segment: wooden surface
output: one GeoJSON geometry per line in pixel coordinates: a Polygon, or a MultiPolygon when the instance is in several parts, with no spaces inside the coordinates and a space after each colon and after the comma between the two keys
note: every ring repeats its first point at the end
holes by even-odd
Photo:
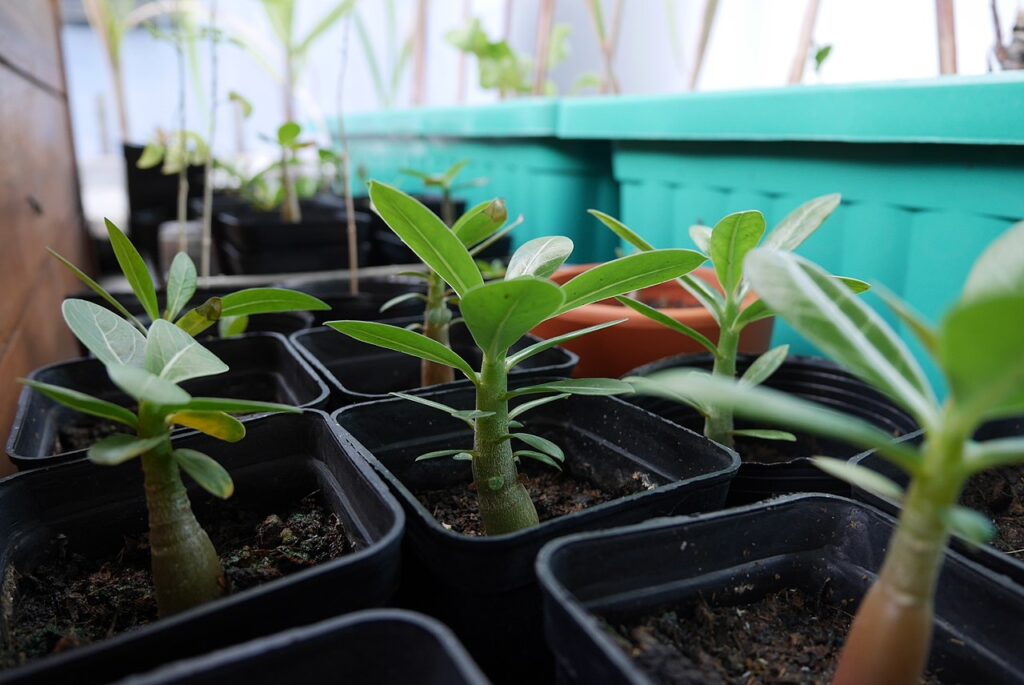
{"type": "MultiPolygon", "coordinates": [[[[64,295],[76,289],[72,278],[45,251],[51,246],[77,263],[83,263],[85,246],[59,38],[59,23],[56,1],[0,1],[0,126],[0,323],[0,439],[5,446],[21,388],[16,381],[38,367],[78,355],[77,347],[62,320],[59,308],[64,295]]],[[[5,456],[0,461],[0,474],[14,471],[5,456]]]]}

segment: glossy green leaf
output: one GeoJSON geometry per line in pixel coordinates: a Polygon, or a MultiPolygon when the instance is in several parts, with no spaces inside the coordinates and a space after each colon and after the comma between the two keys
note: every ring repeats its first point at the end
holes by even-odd
{"type": "Polygon", "coordinates": [[[552,402],[563,400],[571,396],[571,393],[560,393],[560,394],[548,396],[522,403],[511,409],[508,414],[509,422],[509,427],[514,428],[513,424],[519,423],[511,420],[531,410],[552,402]]]}
{"type": "Polygon", "coordinates": [[[99,360],[105,365],[119,365],[142,366],[146,341],[140,331],[113,312],[103,307],[84,300],[68,299],[62,303],[63,317],[73,333],[84,346],[99,360]]]}
{"type": "Polygon", "coordinates": [[[555,443],[543,437],[526,433],[513,433],[509,436],[524,443],[534,450],[541,452],[561,462],[565,461],[565,456],[563,450],[555,443]]]}
{"type": "Polygon", "coordinates": [[[965,464],[968,470],[973,474],[988,469],[1024,463],[1024,436],[1014,437],[990,440],[982,443],[969,443],[965,464]]]}
{"type": "Polygon", "coordinates": [[[179,252],[174,258],[169,272],[167,284],[167,299],[165,311],[165,318],[173,321],[190,301],[196,290],[197,284],[197,273],[195,265],[187,253],[179,252]]]}
{"type": "Polygon", "coordinates": [[[465,450],[459,449],[446,449],[444,450],[438,450],[425,453],[415,458],[416,462],[440,458],[453,457],[456,455],[469,453],[465,450]]]}
{"type": "Polygon", "coordinates": [[[250,318],[246,315],[241,316],[227,317],[220,318],[217,323],[218,327],[218,337],[225,339],[233,338],[241,336],[248,328],[250,318]]]}
{"type": "Polygon", "coordinates": [[[771,232],[765,240],[764,247],[784,251],[792,251],[798,247],[817,230],[839,205],[842,199],[840,194],[836,193],[815,198],[805,203],[786,216],[771,232]]]}
{"type": "Polygon", "coordinates": [[[495,415],[495,412],[470,409],[465,410],[459,410],[452,412],[452,416],[459,419],[471,423],[482,418],[487,418],[495,415]]]}
{"type": "Polygon", "coordinates": [[[733,436],[744,437],[766,440],[796,442],[796,437],[794,434],[784,431],[769,429],[737,429],[730,432],[733,436]]]}
{"type": "Polygon", "coordinates": [[[995,537],[997,530],[992,521],[981,513],[963,506],[955,505],[945,511],[943,517],[944,522],[952,533],[972,545],[978,546],[986,544],[995,537]]]}
{"type": "Polygon", "coordinates": [[[112,365],[107,367],[108,374],[115,385],[140,402],[145,402],[155,405],[168,407],[173,406],[184,406],[188,404],[191,398],[187,392],[170,381],[160,378],[156,375],[142,368],[118,365],[112,365]]]}
{"type": "Polygon", "coordinates": [[[709,253],[716,274],[725,293],[735,293],[743,277],[743,263],[748,253],[756,247],[765,231],[765,223],[763,215],[757,211],[746,211],[731,214],[719,221],[712,231],[709,246],[709,253]]]}
{"type": "Polygon", "coordinates": [[[192,309],[180,318],[175,325],[191,336],[196,336],[201,333],[220,320],[222,311],[222,303],[220,297],[212,297],[201,305],[192,309]]]}
{"type": "Polygon", "coordinates": [[[573,241],[563,236],[547,236],[533,239],[528,241],[519,247],[512,256],[506,269],[505,280],[510,280],[526,276],[533,276],[541,278],[549,278],[563,264],[573,251],[573,241]]]}
{"type": "Polygon", "coordinates": [[[124,306],[105,289],[94,280],[57,252],[47,247],[47,251],[59,261],[67,269],[83,283],[110,305],[115,311],[141,331],[145,331],[144,327],[135,316],[128,311],[124,306]]]}
{"type": "Polygon", "coordinates": [[[617,297],[617,301],[647,318],[665,327],[691,339],[699,344],[712,355],[717,355],[717,347],[712,341],[698,331],[678,321],[658,310],[632,298],[626,297],[617,297]]]}
{"type": "Polygon", "coordinates": [[[301,409],[297,407],[276,403],[228,398],[208,397],[193,397],[182,409],[192,411],[218,411],[233,414],[280,413],[302,413],[301,409]]]}
{"type": "Polygon", "coordinates": [[[742,310],[740,314],[736,319],[733,325],[733,329],[736,333],[742,331],[746,326],[758,321],[774,316],[762,299],[758,299],[742,310]]]}
{"type": "Polygon", "coordinates": [[[920,367],[905,345],[880,316],[863,303],[855,294],[815,265],[791,253],[758,248],[749,255],[746,262],[746,275],[756,292],[776,314],[827,355],[902,405],[923,425],[930,424],[938,410],[936,401],[920,367]]]}
{"type": "Polygon", "coordinates": [[[125,434],[114,434],[102,439],[89,448],[87,455],[89,460],[100,465],[117,465],[143,454],[155,448],[168,439],[167,435],[160,435],[148,438],[141,438],[125,434]]]}
{"type": "Polygon", "coordinates": [[[849,277],[835,276],[833,278],[847,287],[852,292],[855,294],[861,294],[871,290],[870,284],[862,280],[849,277]]]}
{"type": "Polygon", "coordinates": [[[911,332],[929,354],[934,358],[938,352],[938,335],[935,329],[929,324],[907,303],[886,288],[880,286],[875,292],[889,308],[911,332]]]}
{"type": "Polygon", "coordinates": [[[706,259],[698,251],[671,249],[637,253],[608,262],[588,270],[567,282],[562,289],[565,294],[565,301],[558,313],[564,313],[601,300],[621,295],[662,283],[684,275],[701,265],[706,259]]]}
{"type": "Polygon", "coordinates": [[[147,338],[145,352],[145,367],[149,372],[175,384],[194,378],[219,374],[228,371],[228,366],[215,355],[174,324],[162,319],[153,322],[147,338]]]}
{"type": "Polygon", "coordinates": [[[450,167],[442,176],[442,184],[445,186],[450,186],[455,179],[470,162],[468,159],[464,159],[457,162],[450,167]]]}
{"type": "Polygon", "coordinates": [[[466,361],[448,347],[421,334],[410,331],[400,327],[376,322],[354,321],[332,321],[325,324],[346,335],[362,342],[454,368],[462,372],[468,378],[475,381],[477,375],[466,361]]]}
{"type": "Polygon", "coordinates": [[[975,263],[968,277],[962,295],[962,301],[976,301],[996,296],[1013,295],[1024,295],[1024,220],[1014,225],[989,245],[975,263]]]}
{"type": "Polygon", "coordinates": [[[142,257],[122,231],[107,218],[105,221],[111,245],[118,263],[132,290],[135,294],[147,315],[153,320],[160,318],[155,289],[150,274],[142,257]]]}
{"type": "Polygon", "coordinates": [[[394,297],[385,302],[378,310],[382,313],[393,308],[402,303],[416,300],[425,302],[426,298],[422,293],[416,292],[410,292],[408,293],[404,293],[394,297]]]}
{"type": "Polygon", "coordinates": [[[812,458],[812,462],[823,471],[832,476],[890,502],[899,503],[903,498],[903,488],[887,477],[873,470],[846,460],[818,456],[812,458]]]}
{"type": "Polygon", "coordinates": [[[700,251],[705,254],[709,254],[711,241],[712,230],[710,227],[702,225],[692,225],[689,229],[689,234],[691,239],[700,251]]]}
{"type": "Polygon", "coordinates": [[[754,385],[759,385],[769,378],[786,360],[789,352],[789,345],[781,345],[767,351],[759,356],[740,377],[739,382],[754,385]]]}
{"type": "Polygon", "coordinates": [[[150,141],[145,146],[136,164],[136,168],[144,170],[154,168],[162,162],[166,151],[163,145],[157,141],[150,141]]]}
{"type": "Polygon", "coordinates": [[[70,389],[23,378],[20,382],[52,400],[60,404],[82,413],[123,424],[135,429],[138,425],[137,418],[132,412],[125,408],[107,401],[70,389]]]}
{"type": "Polygon", "coordinates": [[[244,438],[246,433],[245,426],[235,418],[223,412],[215,411],[197,411],[185,410],[174,413],[167,417],[168,423],[186,427],[227,442],[236,442],[244,438]]]}
{"type": "Polygon", "coordinates": [[[301,133],[301,129],[300,125],[294,122],[287,122],[279,127],[277,133],[278,144],[283,147],[291,147],[295,145],[301,133]]]}
{"type": "Polygon", "coordinates": [[[231,478],[226,469],[213,459],[199,451],[183,448],[179,448],[172,451],[172,456],[177,465],[194,480],[200,487],[218,498],[227,499],[233,494],[234,486],[231,478]]]}
{"type": "Polygon", "coordinates": [[[466,324],[478,346],[489,356],[496,357],[504,352],[533,328],[554,314],[563,302],[562,289],[546,279],[523,277],[511,281],[496,281],[476,287],[466,293],[461,299],[459,307],[466,324]]]}
{"type": "Polygon", "coordinates": [[[712,416],[714,408],[707,403],[702,401],[699,396],[695,396],[682,391],[676,386],[649,377],[632,376],[622,379],[630,384],[636,394],[662,398],[692,407],[700,413],[705,418],[712,416]]]}
{"type": "Polygon", "coordinates": [[[623,240],[642,252],[653,251],[655,248],[636,233],[630,229],[617,219],[600,211],[591,209],[587,211],[623,240]]]}
{"type": "Polygon", "coordinates": [[[561,471],[562,469],[561,464],[551,456],[543,452],[534,450],[522,449],[513,452],[513,457],[517,458],[522,457],[529,458],[561,471]]]}
{"type": "Polygon", "coordinates": [[[554,381],[516,389],[505,394],[505,398],[509,399],[532,394],[549,393],[567,394],[590,396],[607,396],[625,394],[630,394],[634,391],[631,385],[622,380],[605,378],[591,378],[587,379],[573,379],[554,381]]]}
{"type": "Polygon", "coordinates": [[[476,205],[465,213],[456,221],[451,230],[459,239],[465,247],[470,248],[491,236],[500,229],[507,222],[507,210],[503,200],[497,198],[476,205]]]}
{"type": "Polygon", "coordinates": [[[369,186],[369,193],[376,210],[388,225],[419,258],[461,296],[474,287],[482,284],[483,280],[473,258],[459,239],[436,215],[415,199],[390,186],[372,181],[369,186]]]}
{"type": "Polygon", "coordinates": [[[228,317],[298,311],[322,311],[329,310],[330,306],[312,295],[292,290],[280,288],[251,288],[221,296],[221,317],[228,317]]]}
{"type": "Polygon", "coordinates": [[[591,333],[623,323],[628,319],[617,319],[574,331],[535,343],[509,356],[506,362],[506,368],[511,369],[526,360],[538,354],[554,347],[591,333]]]}

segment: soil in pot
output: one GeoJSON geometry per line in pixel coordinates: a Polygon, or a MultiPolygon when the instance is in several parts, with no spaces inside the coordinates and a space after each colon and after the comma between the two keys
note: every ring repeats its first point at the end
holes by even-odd
{"type": "Polygon", "coordinates": [[[996,528],[996,535],[990,543],[996,549],[1024,561],[1024,465],[1015,465],[983,472],[971,478],[961,498],[961,503],[982,513],[994,523],[996,528]]]}

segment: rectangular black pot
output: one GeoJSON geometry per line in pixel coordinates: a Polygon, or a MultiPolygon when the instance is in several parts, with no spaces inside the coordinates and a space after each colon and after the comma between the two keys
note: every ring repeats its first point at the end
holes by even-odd
{"type": "MultiPolygon", "coordinates": [[[[235,497],[254,506],[282,506],[319,489],[323,502],[339,516],[348,531],[362,544],[355,552],[105,640],[49,657],[0,673],[0,683],[69,683],[99,685],[132,674],[146,672],[171,661],[192,656],[347,612],[389,603],[397,584],[404,514],[380,480],[343,438],[325,413],[309,409],[299,415],[273,415],[246,421],[248,436],[234,445],[194,433],[174,438],[175,446],[196,449],[215,457],[230,473],[236,485],[235,497]]],[[[112,468],[81,461],[21,473],[0,481],[0,558],[5,569],[13,566],[29,573],[42,550],[57,534],[66,534],[69,548],[83,553],[112,554],[122,547],[125,536],[141,534],[147,528],[141,469],[137,461],[112,468]]],[[[205,496],[186,478],[196,516],[202,523],[205,511],[224,504],[205,496]]]]}
{"type": "Polygon", "coordinates": [[[335,277],[314,279],[297,278],[285,281],[280,286],[308,293],[330,305],[330,310],[313,312],[315,326],[327,321],[343,319],[362,320],[379,320],[418,315],[422,314],[423,304],[419,300],[400,303],[384,312],[379,309],[394,297],[410,292],[426,292],[424,282],[419,279],[400,276],[360,276],[359,281],[359,294],[351,294],[349,280],[335,277]]]}
{"type": "MultiPolygon", "coordinates": [[[[470,481],[470,464],[441,459],[415,463],[415,457],[430,450],[470,446],[473,438],[465,424],[445,414],[407,400],[393,399],[348,406],[333,414],[334,418],[357,442],[365,458],[378,469],[406,510],[409,527],[404,552],[402,598],[406,606],[434,615],[453,629],[494,682],[548,682],[553,674],[549,655],[541,636],[540,599],[533,568],[534,559],[542,544],[562,535],[686,512],[714,510],[723,504],[730,480],[738,467],[738,456],[700,436],[616,398],[575,397],[540,407],[524,416],[526,429],[558,442],[566,453],[566,470],[597,484],[614,487],[638,480],[650,488],[516,533],[491,537],[474,537],[453,532],[437,521],[412,492],[470,481]]],[[[460,387],[427,392],[422,396],[462,409],[473,408],[473,389],[460,387]]]]}
{"type": "MultiPolygon", "coordinates": [[[[916,431],[919,427],[909,414],[886,397],[828,360],[810,357],[791,356],[764,382],[765,386],[862,419],[896,437],[916,431]]],[[[812,464],[810,457],[822,455],[846,460],[861,452],[859,448],[839,441],[798,434],[796,442],[772,442],[749,440],[750,444],[762,443],[792,456],[789,461],[774,463],[759,463],[738,446],[743,462],[730,488],[728,504],[732,506],[748,503],[783,494],[799,492],[816,492],[846,495],[850,492],[847,483],[830,476],[812,464]]],[[[699,432],[703,431],[704,420],[693,408],[670,400],[635,394],[630,401],[672,421],[699,432]]],[[[661,370],[685,367],[710,371],[713,362],[709,355],[684,355],[660,360],[633,370],[624,375],[646,376],[661,370]]],[[[756,355],[740,355],[737,361],[737,373],[742,374],[755,359],[756,355]]],[[[764,427],[762,423],[750,424],[738,419],[737,427],[764,427]]]]}
{"type": "MultiPolygon", "coordinates": [[[[316,328],[294,334],[290,339],[293,345],[321,375],[331,389],[333,408],[355,403],[387,398],[390,392],[420,392],[420,361],[415,358],[355,340],[329,328],[316,328]]],[[[513,370],[513,377],[570,376],[578,361],[578,355],[556,346],[527,360],[513,370]]],[[[456,325],[451,328],[451,348],[465,359],[478,371],[483,358],[465,326],[456,325]]],[[[527,334],[511,349],[516,352],[540,340],[527,334]]],[[[422,318],[404,318],[385,321],[394,325],[403,326],[419,322],[422,318]]],[[[469,382],[456,371],[456,382],[469,382]]]]}
{"type": "MultiPolygon", "coordinates": [[[[255,210],[223,212],[217,215],[215,225],[215,240],[222,267],[228,274],[251,274],[288,273],[348,268],[349,258],[345,212],[329,205],[310,200],[302,202],[302,221],[297,224],[287,224],[282,221],[278,212],[260,212],[255,210]]],[[[367,263],[370,249],[369,234],[369,215],[357,212],[355,218],[358,237],[358,258],[361,263],[367,263]]]]}
{"type": "MultiPolygon", "coordinates": [[[[252,333],[235,338],[204,341],[204,345],[230,367],[224,374],[189,380],[181,386],[194,396],[209,396],[277,402],[305,408],[322,408],[329,396],[329,390],[309,365],[281,335],[276,333],[252,333]]],[[[55,443],[61,428],[94,425],[100,421],[64,407],[25,386],[19,398],[18,407],[7,445],[7,454],[19,469],[30,469],[83,457],[84,449],[56,449],[55,443]]],[[[58,363],[32,371],[30,379],[81,391],[124,406],[131,406],[132,400],[111,382],[103,365],[93,357],[58,363]]]]}
{"type": "MultiPolygon", "coordinates": [[[[595,615],[613,622],[693,599],[700,594],[716,605],[740,605],[781,589],[798,588],[815,596],[830,592],[834,601],[859,602],[881,564],[894,524],[893,518],[871,507],[844,498],[827,495],[800,495],[705,515],[668,519],[597,533],[566,537],[545,547],[538,558],[537,570],[544,596],[545,631],[564,683],[652,684],[601,626],[595,615]]],[[[1024,657],[1019,644],[1021,617],[1024,613],[1024,590],[952,551],[945,559],[936,597],[936,627],[929,669],[939,671],[949,683],[1019,683],[1024,677],[1024,657]]]]}
{"type": "Polygon", "coordinates": [[[121,685],[223,685],[227,683],[245,683],[249,685],[278,685],[285,682],[311,684],[336,682],[355,685],[487,685],[487,681],[450,630],[435,620],[412,612],[390,609],[364,611],[266,637],[200,657],[171,664],[147,675],[128,678],[121,685]]]}
{"type": "MultiPolygon", "coordinates": [[[[965,556],[974,560],[995,572],[1007,576],[1024,588],[1024,561],[988,545],[977,546],[966,543],[955,537],[951,539],[951,546],[965,556]]],[[[989,422],[981,427],[973,438],[980,441],[1020,436],[1024,435],[1024,416],[989,422]]],[[[872,450],[852,458],[852,462],[878,472],[905,487],[908,481],[906,474],[872,450]]],[[[900,507],[897,502],[879,497],[855,486],[851,489],[855,498],[877,507],[895,516],[899,513],[900,507]]],[[[920,444],[923,433],[919,431],[905,437],[905,440],[913,444],[920,444]]]]}

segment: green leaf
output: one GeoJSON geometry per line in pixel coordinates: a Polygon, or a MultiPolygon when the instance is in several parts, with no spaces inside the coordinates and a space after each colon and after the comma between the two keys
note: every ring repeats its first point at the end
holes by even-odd
{"type": "Polygon", "coordinates": [[[758,321],[774,316],[762,299],[758,299],[742,310],[742,311],[733,324],[733,329],[736,333],[742,331],[746,326],[758,321]]]}
{"type": "Polygon", "coordinates": [[[554,347],[591,333],[623,323],[629,319],[618,319],[591,326],[535,343],[508,357],[505,367],[510,370],[524,361],[538,354],[554,347]]]}
{"type": "Polygon", "coordinates": [[[197,283],[197,273],[195,265],[186,252],[180,252],[174,258],[169,272],[167,284],[167,298],[165,314],[165,318],[173,321],[189,302],[196,291],[197,283]]]}
{"type": "Polygon", "coordinates": [[[166,150],[163,144],[156,140],[147,143],[142,152],[136,164],[136,168],[145,170],[155,167],[163,161],[166,150]]]}
{"type": "Polygon", "coordinates": [[[300,125],[294,122],[287,122],[278,128],[277,135],[278,144],[282,147],[293,147],[301,133],[301,129],[300,125]]]}
{"type": "Polygon", "coordinates": [[[923,425],[930,425],[938,411],[936,401],[921,369],[905,345],[880,316],[868,307],[852,292],[815,265],[791,253],[760,249],[751,252],[746,261],[746,274],[756,292],[777,315],[827,355],[905,407],[923,425]]]}
{"type": "Polygon", "coordinates": [[[170,381],[161,378],[142,368],[118,365],[112,365],[107,367],[108,374],[113,382],[126,393],[140,402],[145,402],[159,406],[184,406],[188,404],[191,398],[187,392],[170,381]]]}
{"type": "Polygon", "coordinates": [[[472,288],[482,284],[483,280],[473,259],[460,240],[436,215],[415,199],[390,186],[372,181],[369,186],[369,194],[376,210],[388,225],[425,264],[439,275],[460,297],[472,288]]]}
{"type": "Polygon", "coordinates": [[[759,385],[769,378],[785,361],[789,352],[789,345],[782,345],[769,350],[758,357],[747,369],[738,381],[742,383],[747,383],[751,385],[759,385]]]}
{"type": "Polygon", "coordinates": [[[717,356],[717,346],[709,339],[698,331],[678,321],[658,310],[632,298],[626,297],[617,297],[617,301],[647,318],[663,326],[695,341],[711,354],[717,356]]]}
{"type": "Polygon", "coordinates": [[[563,300],[563,294],[559,287],[547,280],[525,276],[511,281],[496,281],[473,288],[462,297],[459,305],[461,313],[477,345],[490,357],[501,355],[531,329],[551,316],[558,310],[563,300]]]}
{"type": "Polygon", "coordinates": [[[415,458],[416,462],[439,458],[452,457],[456,455],[469,453],[465,450],[459,449],[446,449],[442,450],[432,451],[421,455],[415,458]]]}
{"type": "Polygon", "coordinates": [[[844,460],[820,456],[812,458],[812,462],[819,468],[828,474],[885,500],[898,503],[903,499],[903,488],[887,477],[869,468],[844,460]]]}
{"type": "Polygon", "coordinates": [[[191,336],[195,336],[204,331],[220,320],[222,311],[222,303],[220,297],[212,297],[201,305],[189,311],[178,320],[175,325],[191,336]]]}
{"type": "Polygon", "coordinates": [[[870,290],[871,288],[870,284],[862,280],[849,277],[838,276],[834,276],[834,279],[846,286],[849,290],[855,294],[861,294],[870,290]]]}
{"type": "Polygon", "coordinates": [[[470,162],[468,159],[464,159],[457,162],[450,167],[442,176],[442,186],[450,187],[453,181],[470,162]]]}
{"type": "Polygon", "coordinates": [[[784,431],[768,429],[738,429],[731,431],[732,436],[755,438],[755,439],[796,442],[796,436],[791,433],[784,431]]]}
{"type": "Polygon", "coordinates": [[[392,392],[391,395],[405,400],[415,402],[450,415],[463,421],[472,427],[474,419],[493,415],[493,412],[479,412],[475,410],[460,410],[441,403],[418,396],[400,392],[392,392]]]}
{"type": "Polygon", "coordinates": [[[509,437],[519,440],[535,450],[545,454],[563,463],[565,459],[564,451],[558,445],[547,439],[536,435],[525,433],[512,433],[509,437]]]}
{"type": "Polygon", "coordinates": [[[519,424],[511,420],[531,410],[543,405],[570,397],[572,393],[560,393],[560,394],[544,397],[519,404],[510,411],[508,415],[509,420],[509,427],[512,428],[514,423],[519,424]]]}
{"type": "Polygon", "coordinates": [[[763,215],[757,211],[745,211],[731,214],[720,220],[711,233],[709,252],[715,272],[724,291],[728,294],[735,294],[743,277],[743,263],[748,253],[756,247],[765,231],[765,223],[763,215]]]}
{"type": "Polygon", "coordinates": [[[617,219],[609,215],[597,210],[592,209],[587,211],[623,240],[642,252],[653,251],[655,248],[636,233],[627,227],[617,219]]]}
{"type": "Polygon", "coordinates": [[[97,294],[125,319],[131,323],[143,333],[145,328],[137,318],[132,314],[104,288],[68,260],[54,250],[47,248],[47,251],[83,283],[97,294]]]}
{"type": "Polygon", "coordinates": [[[218,320],[218,337],[225,339],[234,338],[240,336],[247,330],[249,323],[249,317],[245,315],[232,317],[223,317],[218,320]]]}
{"type": "Polygon", "coordinates": [[[457,369],[472,381],[476,382],[477,375],[466,361],[448,347],[421,334],[410,331],[400,327],[376,322],[354,321],[334,321],[324,324],[359,341],[437,363],[457,369]]]}
{"type": "Polygon", "coordinates": [[[969,443],[965,461],[965,465],[972,474],[988,469],[1024,463],[1024,436],[1015,437],[991,440],[981,443],[969,443]]]}
{"type": "Polygon", "coordinates": [[[548,393],[568,394],[590,396],[607,396],[633,393],[633,387],[628,383],[619,379],[597,378],[588,379],[572,379],[549,382],[517,389],[506,393],[503,397],[510,399],[531,394],[548,393]]]}
{"type": "Polygon", "coordinates": [[[765,240],[764,247],[784,251],[791,251],[795,249],[814,233],[839,205],[842,199],[840,194],[836,193],[815,198],[803,204],[788,215],[775,227],[765,240]]]}
{"type": "Polygon", "coordinates": [[[986,544],[994,538],[997,532],[996,528],[991,520],[979,512],[959,505],[954,505],[945,511],[943,517],[944,522],[952,533],[972,545],[980,546],[986,544]]]}
{"type": "Polygon", "coordinates": [[[218,498],[227,499],[233,494],[234,486],[230,476],[223,466],[208,456],[198,451],[184,448],[179,448],[172,451],[172,457],[179,467],[189,475],[200,487],[218,498]]]}
{"type": "Polygon", "coordinates": [[[961,297],[962,301],[975,301],[996,296],[1024,294],[1024,220],[1014,225],[993,242],[989,246],[976,261],[968,277],[961,297]]]}
{"type": "Polygon", "coordinates": [[[214,375],[226,372],[229,367],[215,355],[182,330],[170,322],[161,319],[153,322],[146,342],[145,357],[145,366],[148,371],[167,381],[175,384],[194,378],[214,375]]]}
{"type": "Polygon", "coordinates": [[[160,317],[155,288],[144,260],[129,240],[116,225],[107,219],[105,221],[111,245],[119,265],[130,286],[150,319],[155,321],[160,317]]]}
{"type": "Polygon", "coordinates": [[[385,302],[378,310],[382,313],[402,303],[415,300],[426,301],[426,297],[422,293],[416,292],[409,292],[394,297],[385,302]]]}
{"type": "Polygon", "coordinates": [[[1022,293],[989,299],[965,301],[952,309],[945,317],[940,328],[938,344],[938,361],[945,374],[956,405],[971,419],[1012,415],[1024,412],[1024,298],[1022,293]]]}
{"type": "Polygon", "coordinates": [[[714,412],[713,407],[696,396],[683,392],[679,388],[649,377],[631,376],[623,379],[630,384],[636,394],[662,398],[692,407],[706,418],[712,416],[714,412]]]}
{"type": "Polygon", "coordinates": [[[702,264],[706,258],[698,252],[688,250],[669,249],[634,254],[605,263],[586,271],[567,282],[562,289],[565,294],[565,301],[557,314],[561,314],[598,301],[656,285],[688,273],[702,264]]]}
{"type": "Polygon", "coordinates": [[[507,209],[502,199],[494,199],[476,205],[465,213],[456,221],[451,230],[468,249],[491,236],[507,222],[507,209]]]}
{"type": "Polygon", "coordinates": [[[276,403],[228,398],[206,397],[194,397],[181,409],[192,411],[219,411],[232,414],[279,413],[302,413],[301,409],[297,407],[276,403]]]}
{"type": "Polygon", "coordinates": [[[491,417],[495,415],[495,412],[478,410],[473,409],[471,410],[457,410],[452,412],[452,416],[471,424],[478,419],[491,417]]]}
{"type": "Polygon", "coordinates": [[[702,225],[692,225],[689,229],[689,234],[691,239],[700,251],[705,254],[709,254],[711,241],[712,231],[710,227],[702,225]]]}
{"type": "Polygon", "coordinates": [[[196,430],[212,437],[228,442],[236,442],[244,438],[246,433],[245,426],[235,418],[225,413],[217,411],[199,411],[183,410],[175,413],[167,417],[168,423],[179,425],[196,430]]]}
{"type": "Polygon", "coordinates": [[[282,312],[305,311],[322,311],[329,310],[330,306],[312,295],[292,290],[280,288],[250,288],[221,296],[221,317],[232,317],[282,312]]]}
{"type": "Polygon", "coordinates": [[[295,48],[295,55],[301,59],[305,57],[314,43],[338,21],[346,16],[352,11],[356,4],[356,0],[341,0],[317,22],[309,32],[295,48]]]}
{"type": "Polygon", "coordinates": [[[119,365],[142,366],[146,340],[137,329],[113,312],[103,307],[84,300],[68,299],[62,303],[62,312],[67,325],[82,344],[105,365],[119,365]]]}
{"type": "Polygon", "coordinates": [[[239,93],[235,91],[229,91],[228,96],[228,100],[236,105],[242,113],[243,118],[248,118],[252,115],[253,107],[250,101],[239,93]]]}
{"type": "Polygon", "coordinates": [[[510,259],[505,276],[505,280],[510,280],[526,276],[533,276],[541,278],[549,278],[565,262],[573,250],[573,243],[570,239],[559,236],[550,236],[531,239],[518,248],[510,259]]]}
{"type": "Polygon", "coordinates": [[[549,455],[539,451],[523,449],[525,450],[518,450],[513,452],[513,457],[526,457],[542,463],[556,469],[556,470],[561,471],[561,464],[549,455]]]}
{"type": "Polygon", "coordinates": [[[878,287],[875,292],[912,333],[928,353],[934,358],[938,353],[938,334],[932,326],[924,321],[922,317],[894,293],[883,287],[878,287]]]}
{"type": "Polygon", "coordinates": [[[138,424],[137,417],[128,409],[104,400],[70,389],[23,378],[20,382],[52,400],[62,405],[83,413],[123,424],[135,429],[138,424]]]}
{"type": "Polygon", "coordinates": [[[89,448],[87,455],[89,460],[100,465],[117,465],[143,454],[155,448],[169,438],[164,434],[148,438],[144,438],[123,434],[114,434],[102,439],[89,448]]]}

